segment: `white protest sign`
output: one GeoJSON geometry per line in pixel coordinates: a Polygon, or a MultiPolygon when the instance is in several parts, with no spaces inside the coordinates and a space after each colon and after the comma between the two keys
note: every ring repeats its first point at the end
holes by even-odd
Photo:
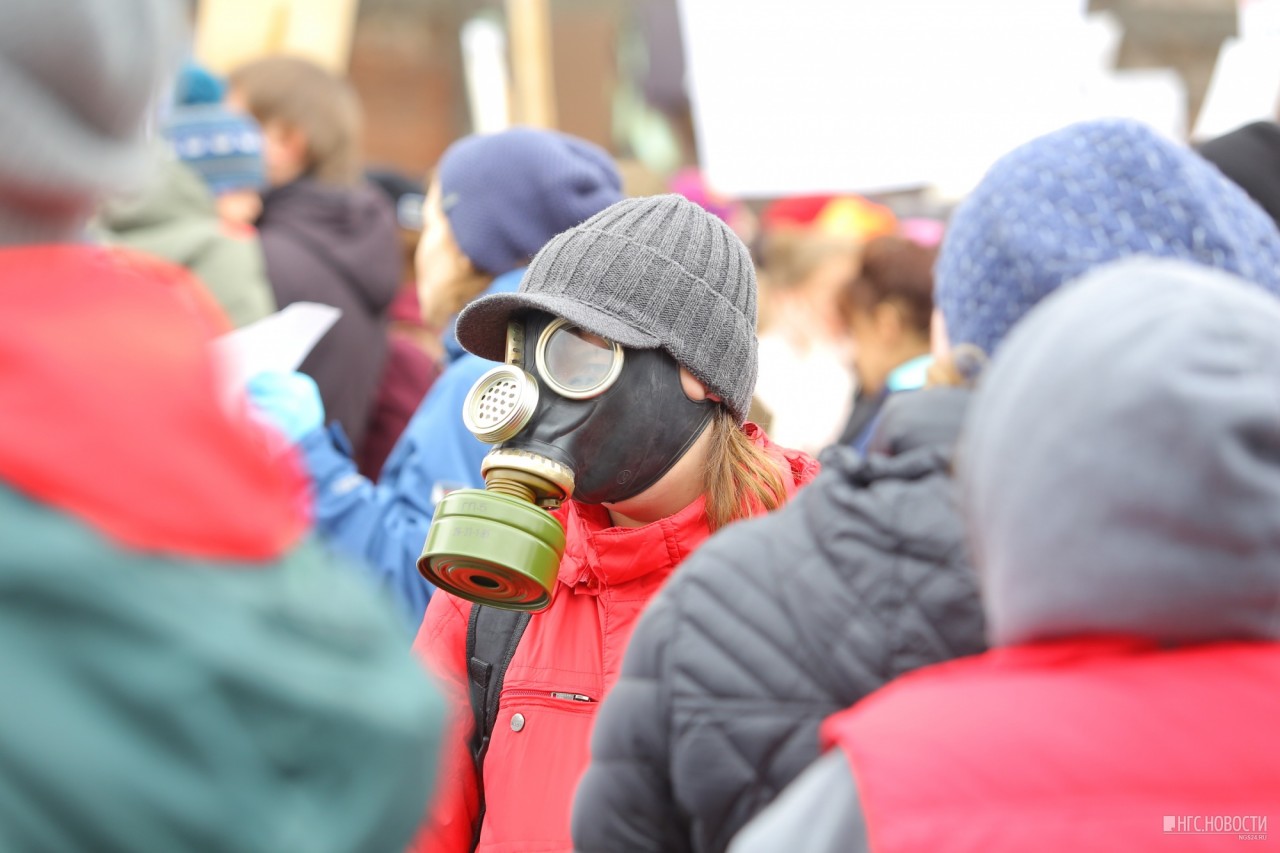
{"type": "Polygon", "coordinates": [[[1095,83],[1085,88],[1085,95],[1091,117],[1117,117],[1138,119],[1171,139],[1183,141],[1187,134],[1187,94],[1185,82],[1174,69],[1154,69],[1131,69],[1108,73],[1095,83]]]}
{"type": "MultiPolygon", "coordinates": [[[[719,192],[743,198],[830,192],[870,192],[925,185],[944,186],[959,194],[974,184],[997,157],[1036,135],[1134,103],[1139,85],[1167,106],[1169,86],[1153,79],[1100,83],[1117,43],[1115,24],[1087,20],[1082,0],[895,0],[891,3],[854,0],[682,0],[681,11],[700,157],[710,184],[719,192]],[[1108,92],[1105,103],[1089,99],[1102,89],[1108,92]]],[[[1160,109],[1162,125],[1177,120],[1160,109]]]]}
{"type": "Polygon", "coordinates": [[[1280,98],[1280,35],[1258,35],[1242,39],[1228,39],[1223,43],[1193,135],[1198,140],[1206,140],[1219,136],[1251,122],[1275,119],[1280,98]]]}
{"type": "Polygon", "coordinates": [[[1240,0],[1238,10],[1238,29],[1240,38],[1247,41],[1256,38],[1280,37],[1280,0],[1240,0]]]}

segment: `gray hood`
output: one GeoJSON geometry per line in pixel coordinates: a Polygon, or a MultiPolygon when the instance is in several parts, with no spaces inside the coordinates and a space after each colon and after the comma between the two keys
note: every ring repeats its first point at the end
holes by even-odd
{"type": "Polygon", "coordinates": [[[143,143],[146,116],[164,81],[164,73],[175,67],[181,48],[183,4],[170,0],[6,0],[0,4],[0,192],[0,246],[73,239],[97,199],[132,188],[148,173],[147,149],[143,143]]]}
{"type": "Polygon", "coordinates": [[[1049,298],[1014,329],[989,369],[973,401],[960,446],[958,461],[975,561],[980,572],[992,646],[1074,635],[1124,632],[1171,643],[1233,638],[1280,638],[1280,301],[1234,276],[1183,262],[1140,259],[1110,264],[1049,298]]]}

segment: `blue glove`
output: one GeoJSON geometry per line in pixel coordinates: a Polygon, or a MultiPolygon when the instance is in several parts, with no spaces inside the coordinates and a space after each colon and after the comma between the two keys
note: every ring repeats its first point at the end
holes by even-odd
{"type": "Polygon", "coordinates": [[[274,425],[290,442],[295,443],[324,424],[324,410],[318,387],[312,378],[299,372],[263,372],[252,377],[247,384],[246,389],[250,401],[263,419],[274,425]]]}

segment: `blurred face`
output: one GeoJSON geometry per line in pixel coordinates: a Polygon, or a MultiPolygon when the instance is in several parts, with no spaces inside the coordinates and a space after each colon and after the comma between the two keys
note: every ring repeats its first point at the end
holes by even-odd
{"type": "Polygon", "coordinates": [[[441,207],[439,184],[436,180],[425,198],[423,212],[424,225],[415,256],[416,278],[423,319],[428,326],[439,329],[444,327],[450,318],[483,292],[493,279],[478,272],[455,240],[448,220],[441,207]]]}
{"type": "Polygon", "coordinates": [[[825,260],[815,268],[803,283],[803,287],[811,293],[814,298],[824,305],[834,304],[840,291],[848,280],[856,275],[858,270],[858,262],[856,257],[851,253],[835,255],[825,260]]]}
{"type": "Polygon", "coordinates": [[[893,365],[887,363],[893,358],[890,353],[894,346],[893,335],[889,320],[882,310],[890,306],[878,305],[867,311],[855,310],[848,317],[850,331],[857,344],[854,366],[860,387],[869,393],[879,393],[893,365]]]}
{"type": "Polygon", "coordinates": [[[255,191],[251,189],[242,189],[219,194],[216,200],[216,205],[219,216],[223,221],[246,225],[251,225],[255,223],[262,210],[261,196],[255,191]]]}
{"type": "Polygon", "coordinates": [[[307,157],[306,140],[300,129],[279,121],[270,121],[263,128],[263,153],[268,183],[273,187],[283,186],[301,177],[307,169],[307,157]]]}
{"type": "MultiPolygon", "coordinates": [[[[303,175],[307,169],[307,139],[299,128],[274,119],[263,124],[263,157],[269,186],[278,187],[290,183],[303,175]]],[[[228,108],[249,115],[248,104],[242,93],[232,88],[226,95],[225,102],[228,108]]]]}
{"type": "Polygon", "coordinates": [[[841,253],[828,258],[817,265],[795,290],[795,297],[808,306],[803,321],[806,327],[806,334],[836,344],[849,336],[849,330],[837,308],[838,295],[849,280],[857,274],[859,259],[852,253],[841,253]]]}
{"type": "Polygon", "coordinates": [[[861,387],[869,393],[877,393],[882,390],[891,372],[902,364],[929,351],[929,343],[918,333],[909,328],[899,307],[890,302],[874,305],[868,310],[854,310],[848,318],[850,329],[857,343],[855,370],[861,387]]]}

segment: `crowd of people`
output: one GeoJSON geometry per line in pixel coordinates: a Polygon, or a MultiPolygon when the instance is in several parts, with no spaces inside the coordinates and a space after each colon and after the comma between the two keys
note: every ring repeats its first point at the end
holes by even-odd
{"type": "Polygon", "coordinates": [[[273,55],[218,78],[188,57],[188,5],[168,0],[67,0],[57,15],[44,0],[0,0],[0,313],[0,683],[0,851],[733,851],[1152,849],[1262,838],[1280,814],[1280,370],[1280,123],[1261,121],[1195,149],[1126,119],[1086,121],[1028,141],[1002,158],[944,221],[900,216],[889,204],[847,194],[742,203],[721,197],[685,169],[659,194],[637,194],[604,148],[563,132],[525,127],[455,140],[426,177],[372,168],[362,160],[360,99],[347,80],[307,60],[273,55]],[[263,371],[236,387],[213,343],[298,301],[335,306],[340,317],[294,372],[263,371]]]}

